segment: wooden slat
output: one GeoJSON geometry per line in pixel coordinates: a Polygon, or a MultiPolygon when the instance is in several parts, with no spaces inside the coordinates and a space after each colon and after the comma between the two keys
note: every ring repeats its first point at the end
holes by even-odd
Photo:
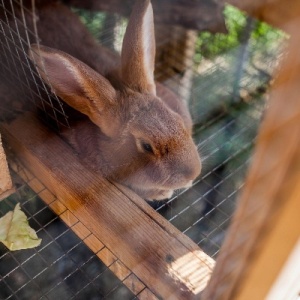
{"type": "Polygon", "coordinates": [[[122,282],[126,277],[130,276],[131,272],[130,271],[123,263],[118,260],[116,261],[110,265],[110,269],[122,282]]]}
{"type": "MultiPolygon", "coordinates": [[[[153,299],[157,299],[149,289],[119,260],[117,260],[112,263],[112,261],[106,254],[103,260],[103,254],[112,253],[83,225],[77,218],[75,224],[71,228],[74,233],[80,238],[81,238],[87,247],[99,257],[102,261],[115,275],[119,279],[136,295],[143,289],[143,295],[148,295],[153,299]]],[[[44,187],[41,192],[39,185],[34,185],[33,189],[46,204],[49,204],[49,206],[56,214],[60,215],[66,209],[59,199],[58,199],[50,192],[44,187]]],[[[13,170],[28,184],[31,180],[35,179],[34,175],[25,168],[20,166],[16,161],[10,161],[10,164],[13,170]]],[[[143,300],[142,299],[139,295],[139,299],[143,300]]]]}
{"type": "Polygon", "coordinates": [[[56,196],[49,191],[48,189],[45,189],[39,193],[39,195],[45,203],[49,205],[56,200],[56,196]]]}
{"type": "Polygon", "coordinates": [[[158,300],[158,298],[150,291],[148,290],[150,289],[145,289],[138,295],[138,299],[141,300],[158,300]]]}
{"type": "Polygon", "coordinates": [[[104,249],[100,251],[97,255],[101,260],[102,261],[107,265],[109,266],[113,264],[113,263],[117,261],[117,258],[109,249],[105,248],[104,249]]]}
{"type": "Polygon", "coordinates": [[[60,215],[64,213],[67,209],[59,200],[56,200],[52,202],[49,206],[57,215],[60,215]]]}
{"type": "Polygon", "coordinates": [[[218,257],[215,270],[202,298],[204,299],[214,300],[249,299],[265,299],[285,263],[300,237],[300,224],[299,220],[300,204],[300,105],[299,97],[300,93],[300,38],[298,32],[300,25],[300,6],[298,12],[298,22],[290,22],[291,36],[289,50],[273,88],[269,99],[270,106],[266,113],[258,138],[253,160],[237,210],[225,241],[218,257]]]}
{"type": "Polygon", "coordinates": [[[74,226],[72,226],[73,233],[74,231],[75,233],[79,238],[83,240],[87,238],[87,237],[92,234],[91,233],[81,222],[76,223],[74,226]]]}
{"type": "MultiPolygon", "coordinates": [[[[135,294],[139,294],[142,290],[146,290],[145,289],[145,285],[133,274],[131,274],[122,282],[135,294]]],[[[148,292],[149,290],[150,289],[146,289],[148,292]]]]}
{"type": "Polygon", "coordinates": [[[193,299],[198,286],[192,285],[186,277],[178,272],[172,272],[171,267],[170,256],[173,263],[179,259],[188,255],[190,261],[202,271],[201,284],[205,284],[208,279],[213,267],[213,260],[201,252],[199,248],[188,238],[181,233],[155,212],[141,199],[125,188],[120,189],[114,186],[100,176],[84,168],[72,151],[59,137],[49,131],[30,115],[26,115],[9,124],[5,124],[1,126],[5,138],[24,165],[28,168],[57,196],[73,215],[77,218],[126,265],[131,270],[155,292],[157,296],[167,299],[193,299]],[[134,195],[133,200],[127,195],[134,195]]]}
{"type": "Polygon", "coordinates": [[[31,188],[37,193],[39,193],[45,188],[43,184],[42,185],[41,181],[36,178],[31,179],[33,180],[28,181],[28,184],[30,187],[31,188]]]}
{"type": "Polygon", "coordinates": [[[13,192],[11,177],[10,176],[7,163],[5,154],[2,146],[1,135],[0,136],[0,200],[3,199],[13,192]]]}

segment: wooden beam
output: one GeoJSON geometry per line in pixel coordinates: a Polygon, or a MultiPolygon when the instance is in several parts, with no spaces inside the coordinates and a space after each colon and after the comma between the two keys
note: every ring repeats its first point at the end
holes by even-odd
{"type": "Polygon", "coordinates": [[[113,253],[82,224],[65,206],[62,202],[45,187],[40,181],[17,160],[15,156],[11,155],[9,158],[9,165],[40,198],[51,208],[53,212],[57,214],[60,218],[83,242],[91,251],[97,255],[97,256],[115,275],[129,290],[141,300],[159,300],[145,285],[140,279],[125,266],[123,262],[116,258],[113,253]]]}
{"type": "Polygon", "coordinates": [[[26,115],[9,124],[2,124],[1,127],[4,137],[23,164],[40,179],[51,192],[55,194],[68,209],[77,218],[134,273],[160,298],[167,299],[193,299],[205,286],[214,265],[213,260],[202,252],[190,239],[181,233],[162,217],[153,210],[140,198],[128,189],[112,184],[100,176],[86,169],[80,162],[71,149],[56,135],[44,127],[31,115],[26,115]],[[187,262],[197,269],[199,275],[196,280],[184,267],[187,262]]]}
{"type": "Polygon", "coordinates": [[[6,197],[10,194],[11,194],[13,190],[12,187],[12,183],[7,163],[5,154],[3,148],[2,144],[1,135],[0,136],[0,200],[6,197]]]}
{"type": "MultiPolygon", "coordinates": [[[[300,91],[300,58],[299,54],[300,40],[298,33],[300,24],[298,20],[289,24],[291,36],[288,55],[282,64],[282,68],[273,88],[269,102],[270,106],[265,115],[258,138],[254,157],[237,210],[225,241],[220,253],[211,279],[203,295],[203,299],[215,300],[250,299],[265,299],[298,241],[300,234],[299,212],[300,208],[300,105],[299,97],[300,91]]],[[[300,7],[297,13],[300,17],[300,7]]]]}

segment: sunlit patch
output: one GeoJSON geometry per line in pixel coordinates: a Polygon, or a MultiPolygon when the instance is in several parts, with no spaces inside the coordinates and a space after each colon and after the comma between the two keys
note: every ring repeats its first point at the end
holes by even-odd
{"type": "Polygon", "coordinates": [[[170,265],[168,269],[169,274],[174,278],[180,281],[185,285],[196,295],[200,293],[206,286],[210,277],[215,263],[214,260],[208,257],[200,250],[195,250],[197,251],[190,252],[179,258],[174,261],[170,262],[170,265]]]}

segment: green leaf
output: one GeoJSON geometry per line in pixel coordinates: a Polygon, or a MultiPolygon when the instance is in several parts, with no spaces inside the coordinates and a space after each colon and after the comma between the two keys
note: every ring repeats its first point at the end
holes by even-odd
{"type": "Polygon", "coordinates": [[[0,219],[0,240],[8,249],[12,251],[16,250],[32,248],[39,246],[41,243],[41,239],[38,238],[35,231],[30,227],[26,215],[20,210],[20,204],[17,204],[13,212],[11,211],[1,218],[0,219]]]}

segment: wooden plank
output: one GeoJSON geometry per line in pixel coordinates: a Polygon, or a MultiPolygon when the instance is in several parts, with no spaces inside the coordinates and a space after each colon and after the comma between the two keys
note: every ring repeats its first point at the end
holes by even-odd
{"type": "MultiPolygon", "coordinates": [[[[123,282],[134,294],[138,294],[139,293],[143,290],[145,290],[145,286],[134,274],[132,274],[126,278],[123,282]]],[[[148,292],[149,290],[146,287],[146,289],[148,292]]]]}
{"type": "Polygon", "coordinates": [[[3,199],[9,195],[14,191],[12,185],[11,177],[10,176],[7,163],[6,158],[2,145],[1,134],[0,136],[0,200],[3,199]]]}
{"type": "Polygon", "coordinates": [[[73,233],[74,231],[75,233],[80,239],[85,240],[90,234],[91,236],[91,232],[80,222],[79,222],[72,226],[73,233]]]}
{"type": "Polygon", "coordinates": [[[149,289],[145,289],[138,295],[138,299],[141,300],[158,300],[158,299],[149,289]]]}
{"type": "MultiPolygon", "coordinates": [[[[74,233],[80,238],[81,238],[87,247],[99,257],[102,261],[123,283],[125,285],[136,295],[142,290],[145,291],[144,295],[153,295],[152,299],[157,299],[134,274],[119,260],[113,262],[110,258],[113,254],[84,226],[77,218],[75,224],[71,228],[74,233]],[[103,258],[103,253],[105,254],[104,259],[103,258]],[[110,252],[110,256],[106,255],[110,252]]],[[[44,187],[42,191],[40,191],[40,186],[36,185],[33,185],[33,189],[45,203],[49,204],[49,206],[56,214],[60,215],[64,211],[65,206],[50,192],[44,187]]],[[[35,179],[34,175],[25,168],[20,166],[16,161],[9,161],[12,168],[27,184],[31,181],[35,179]]]]}
{"type": "MultiPolygon", "coordinates": [[[[300,58],[299,54],[300,38],[298,33],[300,22],[291,22],[291,42],[287,57],[284,61],[281,70],[273,87],[269,102],[270,106],[265,115],[258,138],[254,157],[237,210],[225,241],[219,255],[213,275],[203,295],[203,299],[215,300],[238,299],[265,299],[293,249],[298,241],[300,234],[299,214],[300,210],[300,105],[299,97],[300,91],[300,58]]],[[[300,7],[297,13],[300,17],[300,7]]]]}
{"type": "Polygon", "coordinates": [[[127,277],[131,275],[132,274],[130,270],[121,262],[118,260],[109,266],[110,270],[122,281],[127,277]]]}
{"type": "MultiPolygon", "coordinates": [[[[144,201],[141,201],[140,197],[139,197],[133,192],[129,189],[124,186],[114,183],[114,185],[126,195],[140,210],[151,218],[155,222],[174,239],[178,240],[185,247],[189,250],[188,254],[191,253],[196,256],[201,260],[202,264],[206,265],[209,270],[213,269],[215,264],[214,260],[203,252],[194,242],[181,232],[168,221],[164,218],[160,216],[157,212],[150,208],[148,204],[144,201]]],[[[206,282],[205,279],[201,284],[206,282]]],[[[169,256],[170,259],[173,256],[169,256]]],[[[202,268],[198,269],[202,271],[202,268]]],[[[205,274],[207,273],[202,273],[205,274]]]]}
{"type": "Polygon", "coordinates": [[[56,201],[52,202],[49,206],[58,216],[64,213],[67,209],[59,200],[54,200],[56,201]]]}
{"type": "Polygon", "coordinates": [[[56,200],[55,194],[54,196],[48,189],[45,189],[39,193],[39,195],[45,203],[49,205],[56,200]]]}
{"type": "Polygon", "coordinates": [[[131,199],[127,196],[134,194],[127,189],[114,186],[100,176],[84,168],[72,151],[59,137],[49,131],[30,115],[26,115],[9,124],[2,124],[3,135],[24,165],[28,168],[57,196],[73,215],[77,218],[131,270],[155,292],[157,296],[166,299],[193,299],[198,288],[178,269],[174,273],[173,266],[177,260],[186,256],[202,272],[201,279],[201,285],[205,284],[212,270],[213,260],[205,255],[192,241],[177,230],[148,206],[145,202],[136,195],[131,199]]]}
{"type": "Polygon", "coordinates": [[[104,249],[100,251],[97,255],[101,260],[102,261],[107,265],[109,266],[113,264],[116,260],[117,262],[117,258],[109,249],[105,248],[104,249]]]}

